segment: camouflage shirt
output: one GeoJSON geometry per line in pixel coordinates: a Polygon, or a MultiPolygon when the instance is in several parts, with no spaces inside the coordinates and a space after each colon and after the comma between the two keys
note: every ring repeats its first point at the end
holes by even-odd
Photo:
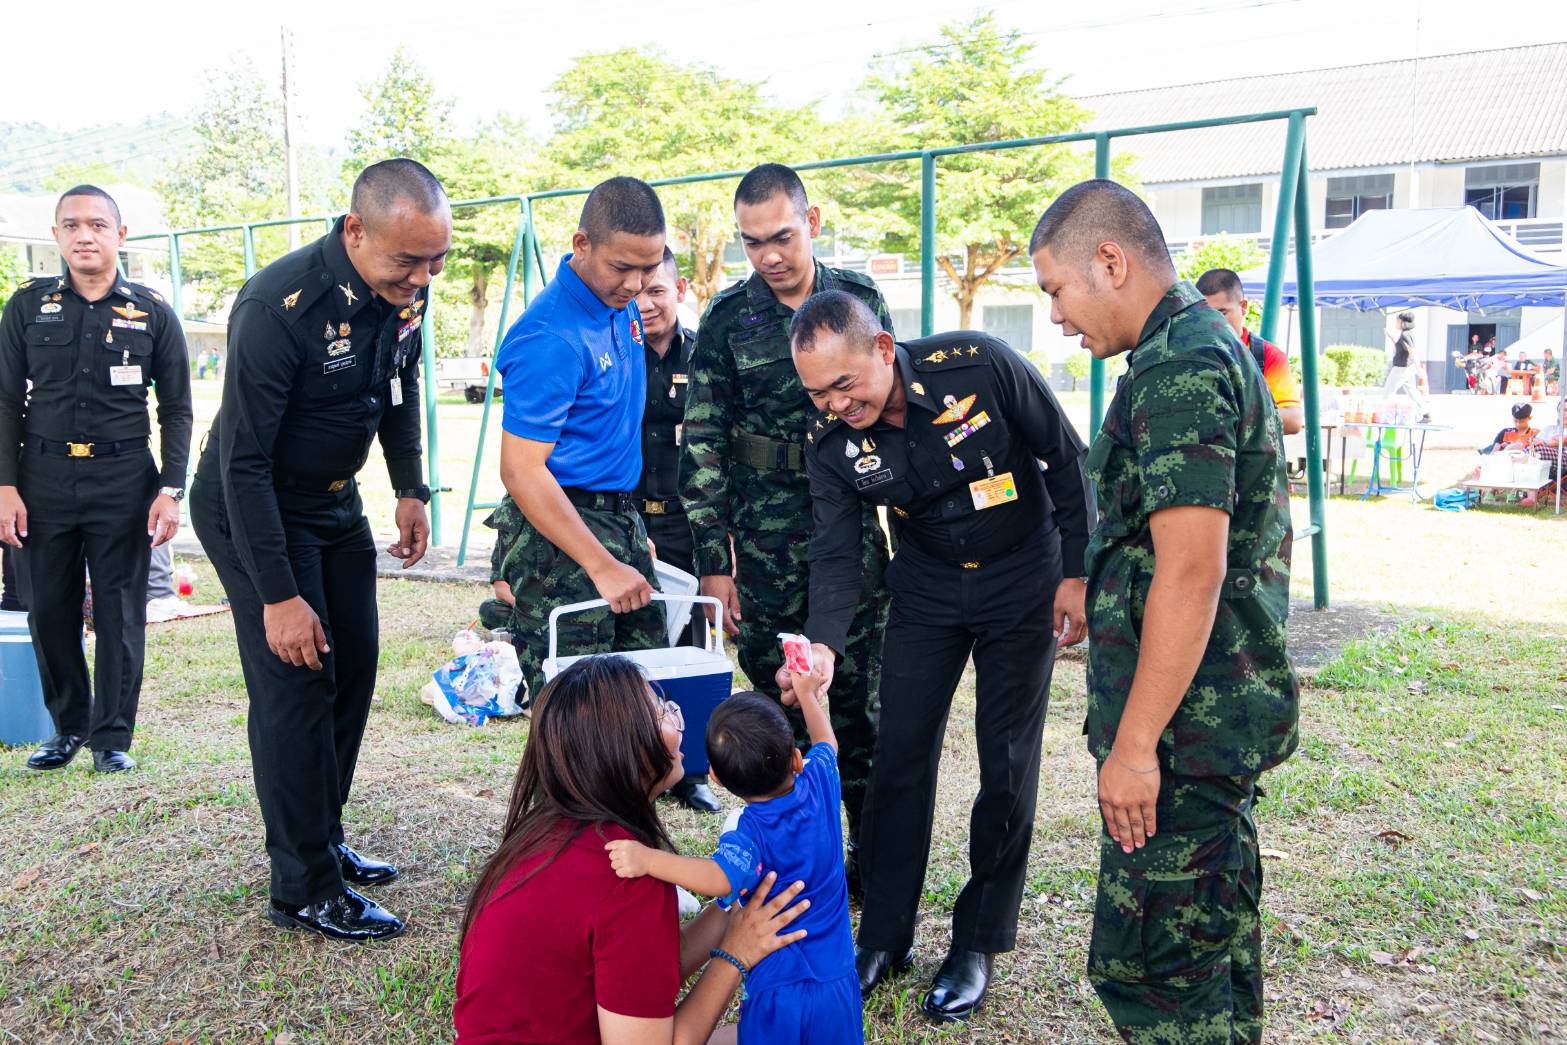
{"type": "MultiPolygon", "coordinates": [[[[788,332],[794,311],[779,302],[758,273],[713,297],[700,325],[691,362],[680,471],[681,497],[693,529],[695,566],[699,576],[731,573],[729,534],[769,531],[785,526],[799,529],[803,539],[811,519],[809,482],[804,470],[756,469],[736,461],[731,445],[737,431],[803,447],[808,424],[817,414],[794,369],[788,332]]],[[[817,264],[812,294],[828,290],[846,290],[866,303],[890,333],[891,315],[874,282],[861,274],[817,264]]]]}
{"type": "Polygon", "coordinates": [[[1168,291],[1147,321],[1088,457],[1088,473],[1096,484],[1100,519],[1087,553],[1089,648],[1087,734],[1089,749],[1099,760],[1109,756],[1137,667],[1144,612],[1155,563],[1149,519],[1157,511],[1178,506],[1209,506],[1229,513],[1228,568],[1209,641],[1190,688],[1158,741],[1159,762],[1167,771],[1192,776],[1250,776],[1284,761],[1297,745],[1298,685],[1286,648],[1291,528],[1280,424],[1260,372],[1244,360],[1245,350],[1223,319],[1191,284],[1180,282],[1168,291]]]}

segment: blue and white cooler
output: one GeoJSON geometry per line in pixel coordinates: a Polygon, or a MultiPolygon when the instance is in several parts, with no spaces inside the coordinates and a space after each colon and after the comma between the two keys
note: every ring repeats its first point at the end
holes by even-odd
{"type": "Polygon", "coordinates": [[[53,723],[45,706],[26,612],[0,611],[0,744],[15,746],[33,745],[49,739],[54,733],[53,723]]]}
{"type": "MultiPolygon", "coordinates": [[[[693,603],[715,605],[719,626],[707,628],[707,647],[685,646],[617,652],[636,663],[667,698],[679,706],[688,725],[681,746],[686,774],[702,774],[708,771],[703,725],[716,707],[732,693],[734,667],[723,647],[722,603],[714,597],[654,593],[653,600],[665,603],[672,633],[682,632],[693,603]],[[672,608],[679,605],[685,612],[677,616],[672,608]],[[681,620],[680,628],[672,627],[676,619],[681,620]]],[[[606,601],[599,599],[557,607],[550,613],[548,654],[541,667],[547,682],[584,656],[561,656],[558,652],[557,621],[564,615],[606,607],[606,601]]]]}

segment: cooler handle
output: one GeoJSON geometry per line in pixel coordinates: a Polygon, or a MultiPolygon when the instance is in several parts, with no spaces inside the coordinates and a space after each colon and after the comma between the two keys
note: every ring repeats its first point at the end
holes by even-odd
{"type": "MultiPolygon", "coordinates": [[[[706,651],[723,654],[723,619],[724,609],[722,601],[716,597],[696,595],[670,595],[656,592],[650,597],[654,602],[667,601],[709,604],[717,607],[717,620],[707,628],[707,642],[706,651]]],[[[548,621],[548,658],[552,660],[557,657],[557,619],[563,615],[609,606],[605,599],[595,599],[561,606],[551,611],[548,621]]]]}

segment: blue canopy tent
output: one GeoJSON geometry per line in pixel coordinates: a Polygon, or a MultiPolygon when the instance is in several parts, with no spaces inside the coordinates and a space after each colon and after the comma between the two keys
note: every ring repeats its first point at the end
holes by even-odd
{"type": "MultiPolygon", "coordinates": [[[[1343,231],[1313,246],[1315,304],[1364,311],[1434,305],[1464,311],[1532,306],[1563,306],[1567,287],[1567,266],[1550,264],[1506,234],[1470,206],[1450,208],[1368,211],[1343,231]]],[[[1247,297],[1260,298],[1266,286],[1266,264],[1240,274],[1247,297]]],[[[1297,304],[1297,283],[1286,275],[1282,300],[1287,306],[1297,304]]],[[[1295,271],[1286,263],[1285,273],[1295,271]]]]}
{"type": "MultiPolygon", "coordinates": [[[[1470,206],[1450,208],[1369,211],[1340,233],[1313,246],[1315,305],[1366,311],[1431,305],[1469,312],[1520,307],[1563,307],[1567,302],[1567,266],[1551,264],[1517,242],[1470,206]]],[[[1247,297],[1260,298],[1266,289],[1267,265],[1240,274],[1247,297]]],[[[1297,283],[1286,275],[1282,293],[1282,302],[1291,307],[1298,303],[1297,283]]],[[[1567,387],[1562,387],[1556,408],[1559,423],[1567,402],[1567,387]]],[[[1562,482],[1557,482],[1556,511],[1560,512],[1562,482]]],[[[1562,475],[1562,452],[1558,451],[1557,474],[1562,475]]],[[[1285,273],[1295,271],[1287,261],[1285,273]]]]}

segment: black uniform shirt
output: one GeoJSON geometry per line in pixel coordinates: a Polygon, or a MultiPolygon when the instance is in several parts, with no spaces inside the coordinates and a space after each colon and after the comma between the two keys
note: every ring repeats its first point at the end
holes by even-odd
{"type": "Polygon", "coordinates": [[[374,296],[350,262],[341,241],[342,219],[326,236],[266,266],[246,283],[231,310],[223,401],[212,430],[235,548],[266,604],[297,596],[275,486],[301,481],[313,484],[352,478],[365,463],[372,440],[379,437],[394,490],[413,488],[422,482],[418,371],[426,290],[408,307],[394,306],[374,296]]]}
{"type": "Polygon", "coordinates": [[[805,454],[813,501],[814,533],[811,544],[808,637],[842,652],[861,590],[861,501],[890,507],[896,538],[939,560],[972,567],[1031,542],[1051,542],[1058,528],[1064,577],[1083,576],[1083,557],[1093,520],[1092,495],[1082,467],[1086,449],[1039,374],[1002,341],[977,331],[956,331],[898,345],[895,380],[902,382],[907,402],[903,428],[879,420],[866,430],[855,430],[832,414],[812,421],[805,454]]]}
{"type": "Polygon", "coordinates": [[[647,396],[642,425],[642,471],[635,497],[644,500],[676,500],[669,510],[679,512],[677,472],[680,454],[680,437],[686,402],[691,355],[695,345],[695,335],[677,325],[671,344],[662,357],[648,344],[644,346],[647,369],[647,396]]]}
{"type": "Polygon", "coordinates": [[[189,362],[182,327],[172,310],[153,289],[119,279],[103,298],[89,303],[74,290],[69,277],[53,277],[25,282],[10,299],[0,320],[0,485],[16,485],[21,443],[28,438],[60,442],[105,443],[144,438],[151,434],[146,395],[149,382],[156,387],[161,453],[161,486],[184,488],[192,424],[189,362]]]}

